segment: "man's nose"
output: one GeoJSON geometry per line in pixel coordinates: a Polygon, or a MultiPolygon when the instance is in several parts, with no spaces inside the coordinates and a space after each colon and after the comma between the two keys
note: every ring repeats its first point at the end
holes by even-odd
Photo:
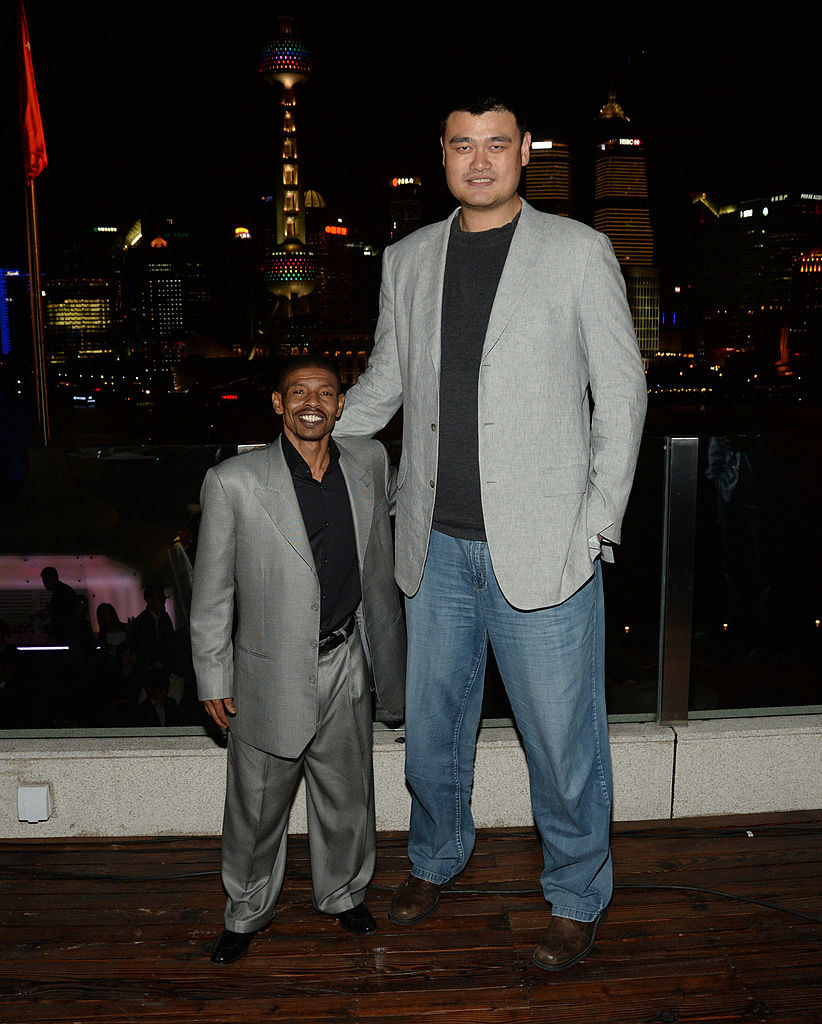
{"type": "Polygon", "coordinates": [[[490,166],[490,160],[487,153],[478,149],[474,154],[471,163],[471,169],[482,169],[490,166]]]}

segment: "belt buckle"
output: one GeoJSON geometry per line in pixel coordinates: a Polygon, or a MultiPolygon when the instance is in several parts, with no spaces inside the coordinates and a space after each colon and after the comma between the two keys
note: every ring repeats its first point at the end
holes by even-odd
{"type": "Polygon", "coordinates": [[[354,630],[355,620],[353,614],[344,624],[319,643],[319,651],[329,651],[335,649],[350,638],[354,630]]]}

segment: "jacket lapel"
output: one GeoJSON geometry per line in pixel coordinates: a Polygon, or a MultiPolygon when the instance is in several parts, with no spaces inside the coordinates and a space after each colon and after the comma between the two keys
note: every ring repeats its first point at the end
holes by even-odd
{"type": "Polygon", "coordinates": [[[254,489],[255,495],[272,521],[273,525],[284,537],[311,569],[315,569],[313,556],[289,470],[282,452],[281,443],[279,437],[269,448],[265,486],[254,489]]]}
{"type": "Polygon", "coordinates": [[[374,505],[374,486],[371,472],[341,443],[337,442],[340,453],[340,466],[347,485],[352,514],[359,565],[362,571],[363,560],[371,529],[374,505]]]}
{"type": "Polygon", "coordinates": [[[440,373],[442,303],[444,276],[448,244],[453,218],[459,214],[458,210],[447,219],[421,243],[418,252],[418,287],[415,291],[415,295],[427,297],[428,301],[422,320],[422,337],[428,349],[436,375],[440,373]]]}
{"type": "Polygon", "coordinates": [[[539,261],[544,250],[544,240],[541,233],[539,221],[531,207],[523,200],[521,216],[513,237],[497,290],[487,330],[482,354],[483,358],[494,348],[514,313],[522,306],[535,278],[531,270],[539,261]]]}

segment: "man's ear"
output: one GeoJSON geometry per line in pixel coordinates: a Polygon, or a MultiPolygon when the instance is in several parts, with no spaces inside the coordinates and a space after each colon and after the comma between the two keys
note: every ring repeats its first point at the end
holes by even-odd
{"type": "Polygon", "coordinates": [[[521,150],[521,154],[522,166],[524,167],[529,163],[530,157],[530,152],[532,137],[530,132],[526,131],[523,135],[521,150]]]}
{"type": "Polygon", "coordinates": [[[341,393],[338,399],[338,403],[336,415],[336,419],[339,419],[342,413],[345,401],[345,394],[341,393]]]}
{"type": "Polygon", "coordinates": [[[282,416],[283,412],[282,396],[279,392],[275,391],[272,394],[272,404],[274,411],[278,414],[282,416]]]}

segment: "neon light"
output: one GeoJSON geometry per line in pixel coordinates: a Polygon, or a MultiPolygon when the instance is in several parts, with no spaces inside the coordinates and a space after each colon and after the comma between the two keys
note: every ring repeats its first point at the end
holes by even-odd
{"type": "Polygon", "coordinates": [[[324,229],[325,233],[333,235],[347,236],[348,232],[348,228],[344,227],[332,225],[326,225],[324,229]]]}

